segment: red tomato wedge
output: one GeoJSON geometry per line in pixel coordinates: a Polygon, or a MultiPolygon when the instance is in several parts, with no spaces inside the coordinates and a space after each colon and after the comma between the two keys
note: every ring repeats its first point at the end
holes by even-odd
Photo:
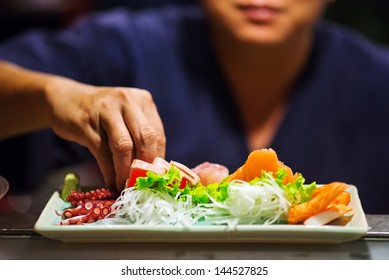
{"type": "Polygon", "coordinates": [[[130,170],[130,172],[129,177],[126,183],[126,188],[134,186],[135,182],[138,177],[147,177],[146,173],[150,171],[151,171],[157,174],[162,175],[166,173],[166,169],[164,167],[143,161],[144,160],[135,159],[132,163],[130,170]]]}

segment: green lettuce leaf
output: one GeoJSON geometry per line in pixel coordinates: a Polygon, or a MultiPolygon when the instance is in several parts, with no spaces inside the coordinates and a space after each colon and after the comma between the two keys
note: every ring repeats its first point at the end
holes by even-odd
{"type": "Polygon", "coordinates": [[[293,205],[303,203],[309,200],[312,196],[313,192],[316,188],[316,182],[312,182],[311,184],[305,184],[305,179],[301,173],[297,173],[298,175],[297,179],[293,182],[285,185],[282,184],[283,179],[286,175],[286,169],[279,169],[275,177],[277,184],[284,190],[286,199],[293,205]]]}
{"type": "Polygon", "coordinates": [[[147,177],[138,177],[134,186],[135,188],[140,189],[154,189],[154,190],[167,193],[173,197],[174,197],[179,193],[187,193],[188,191],[186,186],[185,189],[180,189],[180,183],[182,179],[181,175],[178,169],[172,166],[169,171],[162,175],[160,175],[150,171],[146,173],[147,177]]]}
{"type": "Polygon", "coordinates": [[[146,173],[147,177],[138,177],[134,186],[135,188],[140,189],[153,189],[156,191],[167,193],[174,198],[179,199],[186,200],[187,196],[185,195],[191,195],[192,201],[195,205],[198,204],[212,203],[210,196],[217,201],[221,202],[227,199],[228,193],[227,194],[228,186],[229,182],[216,183],[205,186],[199,183],[195,186],[188,187],[188,185],[184,188],[180,190],[180,183],[182,178],[178,169],[172,166],[170,170],[163,175],[159,175],[151,171],[146,173]]]}
{"type": "MultiPolygon", "coordinates": [[[[205,186],[199,183],[195,186],[190,187],[187,185],[184,189],[180,189],[181,175],[178,169],[173,166],[168,172],[162,175],[159,175],[153,172],[147,172],[147,177],[138,177],[134,187],[138,189],[153,189],[156,191],[167,193],[174,198],[179,199],[186,200],[187,195],[191,195],[192,201],[195,204],[206,204],[212,202],[211,197],[216,201],[223,202],[228,198],[228,192],[229,182],[224,181],[220,183],[215,183],[205,186]]],[[[316,183],[305,184],[305,179],[299,172],[297,179],[293,182],[285,185],[282,183],[283,179],[286,175],[286,169],[279,169],[276,173],[274,178],[279,187],[283,189],[286,199],[293,205],[294,205],[308,201],[312,196],[313,191],[316,189],[316,183]]],[[[261,178],[254,178],[249,184],[254,184],[259,181],[266,181],[268,177],[267,175],[269,172],[264,171],[261,178]]]]}
{"type": "Polygon", "coordinates": [[[192,200],[194,204],[203,204],[210,203],[212,202],[210,198],[210,196],[215,200],[219,202],[222,202],[226,200],[228,196],[228,188],[229,182],[222,182],[220,183],[215,183],[205,186],[201,185],[200,183],[198,184],[194,187],[189,189],[190,190],[189,194],[192,196],[192,200]]]}

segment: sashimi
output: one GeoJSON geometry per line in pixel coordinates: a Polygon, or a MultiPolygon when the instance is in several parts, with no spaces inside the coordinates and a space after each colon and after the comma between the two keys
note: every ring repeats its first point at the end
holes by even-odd
{"type": "Polygon", "coordinates": [[[130,168],[130,172],[129,177],[126,183],[126,188],[134,186],[137,178],[140,177],[145,177],[147,176],[147,172],[151,171],[157,174],[162,175],[166,173],[166,169],[163,167],[137,159],[134,159],[132,164],[130,168]]]}
{"type": "Polygon", "coordinates": [[[200,177],[188,167],[178,162],[174,161],[170,161],[170,164],[179,170],[180,173],[182,177],[180,188],[185,188],[186,184],[189,183],[193,186],[200,182],[200,177]]]}
{"type": "Polygon", "coordinates": [[[276,153],[273,149],[262,149],[256,150],[250,153],[245,163],[229,176],[228,181],[238,180],[242,180],[247,182],[252,180],[257,177],[261,177],[263,171],[271,172],[275,176],[280,169],[284,169],[286,171],[286,175],[283,179],[283,184],[294,182],[297,178],[297,174],[293,174],[292,169],[286,165],[282,162],[278,160],[278,157],[276,153]]]}
{"type": "Polygon", "coordinates": [[[154,165],[160,166],[160,167],[165,169],[165,172],[168,172],[170,170],[171,166],[171,164],[167,161],[164,159],[160,157],[156,157],[153,162],[154,165]]]}
{"type": "Polygon", "coordinates": [[[202,185],[206,186],[213,183],[218,183],[225,179],[229,174],[229,169],[224,166],[219,164],[207,162],[205,162],[198,165],[194,168],[192,168],[192,171],[196,173],[200,178],[200,181],[202,185]]]}

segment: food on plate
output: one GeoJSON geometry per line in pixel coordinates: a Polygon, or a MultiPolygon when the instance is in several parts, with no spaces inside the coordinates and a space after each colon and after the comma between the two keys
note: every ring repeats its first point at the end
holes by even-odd
{"type": "Polygon", "coordinates": [[[134,159],[131,166],[129,177],[126,183],[126,187],[128,187],[132,186],[136,183],[136,179],[139,177],[147,177],[146,173],[149,172],[153,172],[157,174],[162,175],[168,170],[161,166],[154,163],[149,163],[141,160],[135,159],[134,159]]]}
{"type": "Polygon", "coordinates": [[[96,188],[98,189],[93,189],[89,191],[84,191],[73,190],[71,191],[66,199],[72,206],[77,206],[82,204],[88,201],[96,201],[108,199],[112,199],[117,198],[117,195],[115,191],[107,188],[96,188]]]}
{"type": "Polygon", "coordinates": [[[64,184],[60,194],[62,199],[65,200],[66,200],[69,195],[71,191],[76,190],[80,190],[81,186],[80,185],[80,178],[78,174],[76,173],[67,173],[64,180],[64,184]]]}
{"type": "Polygon", "coordinates": [[[205,162],[198,165],[194,168],[191,170],[194,172],[199,176],[201,184],[205,186],[211,184],[215,183],[220,182],[226,178],[229,174],[229,169],[224,166],[219,164],[207,162],[205,162]]]}
{"type": "Polygon", "coordinates": [[[333,182],[320,187],[314,182],[307,184],[301,173],[293,172],[291,168],[279,160],[275,151],[270,148],[252,151],[243,165],[230,174],[227,168],[219,164],[205,162],[191,169],[179,162],[157,158],[151,163],[136,159],[132,163],[124,190],[119,195],[108,189],[100,189],[88,192],[72,191],[65,200],[69,203],[69,209],[62,209],[60,224],[79,224],[95,222],[96,225],[101,224],[174,225],[184,226],[205,225],[228,225],[233,226],[241,224],[304,224],[308,226],[321,226],[352,215],[352,209],[349,205],[351,195],[347,192],[348,184],[339,182],[333,182]]]}
{"type": "Polygon", "coordinates": [[[190,186],[195,186],[200,181],[200,177],[193,171],[184,165],[180,163],[175,161],[170,161],[171,165],[179,171],[181,178],[181,182],[179,188],[182,189],[186,187],[187,185],[190,186]]]}
{"type": "Polygon", "coordinates": [[[69,207],[68,207],[62,211],[56,211],[57,215],[61,217],[60,225],[81,224],[95,222],[107,216],[111,211],[111,207],[118,195],[112,190],[104,188],[93,189],[89,191],[81,191],[80,176],[76,173],[68,173],[65,177],[63,186],[60,195],[62,199],[69,203],[69,207]]]}
{"type": "MultiPolygon", "coordinates": [[[[57,211],[57,215],[62,218],[60,222],[61,225],[79,224],[95,222],[104,218],[111,212],[111,205],[115,202],[118,195],[113,191],[109,189],[103,188],[99,188],[88,191],[83,191],[76,189],[71,190],[69,194],[65,199],[70,205],[69,207],[60,212],[57,211]]],[[[78,174],[73,174],[76,176],[78,174]]]]}
{"type": "Polygon", "coordinates": [[[63,225],[82,224],[95,222],[104,218],[111,212],[111,206],[116,200],[105,199],[100,200],[89,200],[81,202],[77,207],[65,209],[62,213],[58,213],[56,214],[62,217],[60,224],[63,225]]]}
{"type": "Polygon", "coordinates": [[[260,150],[255,150],[250,153],[245,163],[232,174],[228,179],[228,181],[238,180],[249,181],[261,176],[262,171],[271,172],[275,176],[280,169],[283,169],[285,173],[282,184],[290,183],[296,180],[298,175],[296,172],[294,175],[290,167],[286,166],[283,162],[279,161],[276,152],[272,149],[262,149],[260,150]]]}
{"type": "Polygon", "coordinates": [[[319,223],[327,218],[330,222],[332,217],[337,218],[351,211],[351,207],[347,206],[350,201],[349,193],[345,193],[347,186],[345,183],[333,182],[315,190],[313,193],[312,198],[307,202],[291,206],[291,207],[288,213],[288,222],[293,224],[301,222],[305,222],[307,224],[319,223]]]}

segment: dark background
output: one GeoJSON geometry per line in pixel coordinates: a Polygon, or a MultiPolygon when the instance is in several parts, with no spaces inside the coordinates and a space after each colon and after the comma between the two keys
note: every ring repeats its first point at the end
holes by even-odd
{"type": "MultiPolygon", "coordinates": [[[[95,10],[102,10],[121,5],[136,9],[173,3],[182,5],[195,2],[198,0],[9,0],[7,1],[1,0],[0,5],[0,40],[3,40],[16,34],[34,27],[42,27],[55,29],[63,27],[70,23],[78,17],[95,10]]],[[[359,31],[367,37],[378,43],[384,44],[389,46],[389,18],[387,15],[389,11],[389,0],[337,0],[329,5],[325,17],[350,27],[359,31]]]]}

